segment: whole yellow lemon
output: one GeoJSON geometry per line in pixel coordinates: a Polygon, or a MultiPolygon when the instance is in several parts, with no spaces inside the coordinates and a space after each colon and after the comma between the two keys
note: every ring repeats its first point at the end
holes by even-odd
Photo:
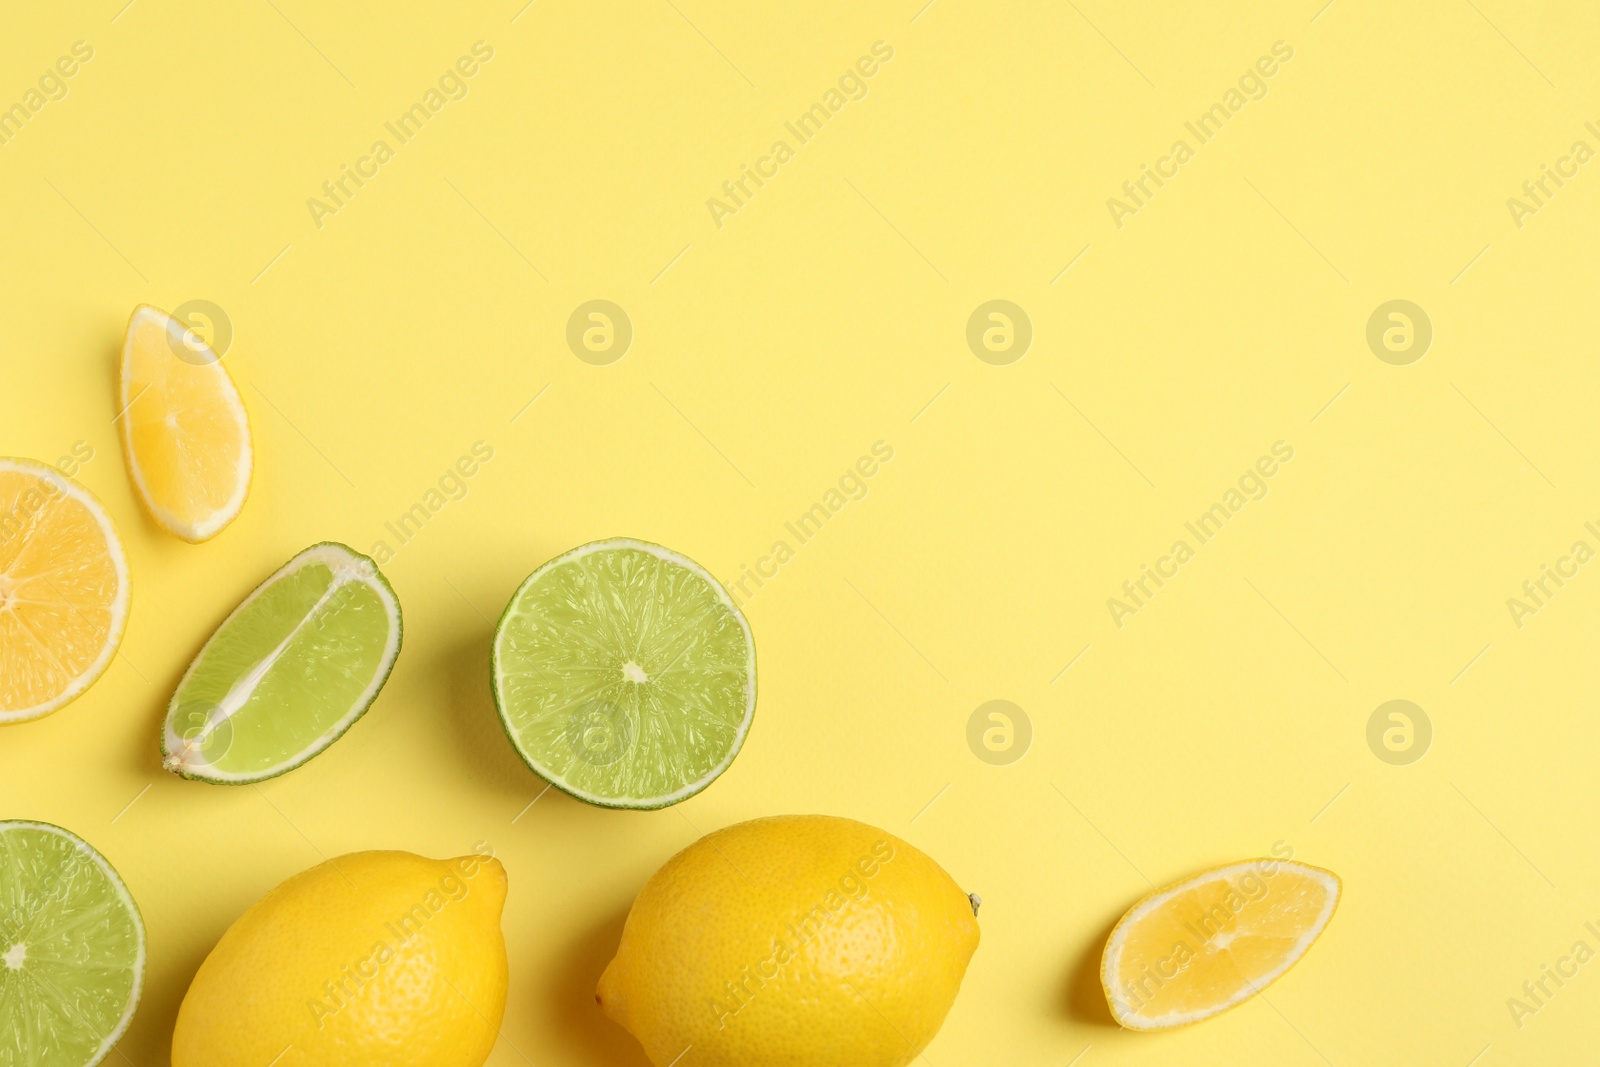
{"type": "Polygon", "coordinates": [[[495,1043],[505,1007],[508,962],[499,923],[508,888],[504,869],[496,859],[475,855],[439,862],[402,851],[372,851],[342,856],[288,879],[251,908],[228,929],[200,968],[179,1010],[172,1048],[172,1067],[379,1067],[481,1067],[495,1043]]]}
{"type": "Polygon", "coordinates": [[[596,996],[605,1012],[635,1036],[658,1067],[905,1067],[939,1031],[978,943],[977,904],[931,858],[891,834],[853,820],[821,816],[781,816],[742,823],[708,835],[667,862],[642,889],[626,920],[619,950],[601,977],[596,996]]]}

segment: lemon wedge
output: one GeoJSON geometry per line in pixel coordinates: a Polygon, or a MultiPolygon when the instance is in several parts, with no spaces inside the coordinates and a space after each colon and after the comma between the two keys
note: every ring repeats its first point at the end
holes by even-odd
{"type": "Polygon", "coordinates": [[[181,321],[150,305],[140,305],[130,317],[122,356],[120,379],[121,436],[130,474],[142,501],[161,528],[194,544],[214,537],[240,514],[248,492],[254,462],[249,422],[240,394],[216,352],[181,321]]]}
{"type": "Polygon", "coordinates": [[[1158,1030],[1192,1023],[1220,1013],[1254,996],[1300,960],[1333,917],[1341,891],[1340,879],[1330,871],[1291,861],[1260,859],[1215,868],[1146,896],[1123,916],[1108,939],[1102,962],[1102,982],[1112,1014],[1122,1026],[1137,1030],[1158,1030]]]}

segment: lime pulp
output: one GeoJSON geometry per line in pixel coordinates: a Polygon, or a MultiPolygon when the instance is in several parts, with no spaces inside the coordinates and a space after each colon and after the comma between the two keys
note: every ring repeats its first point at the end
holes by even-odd
{"type": "Polygon", "coordinates": [[[516,591],[497,626],[492,651],[492,684],[502,722],[520,756],[543,778],[579,799],[609,807],[657,808],[681,801],[705,788],[728,767],[744,742],[755,708],[755,650],[749,626],[722,586],[695,562],[654,544],[612,539],[583,546],[540,566],[516,591]]]}

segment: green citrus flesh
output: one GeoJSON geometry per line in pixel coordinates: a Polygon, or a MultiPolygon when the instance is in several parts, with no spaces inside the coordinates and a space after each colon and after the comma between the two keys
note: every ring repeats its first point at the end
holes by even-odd
{"type": "Polygon", "coordinates": [[[371,705],[387,679],[399,651],[402,631],[399,603],[374,562],[340,544],[324,543],[306,549],[263,583],[222,624],[187,671],[170,702],[161,737],[165,767],[181,776],[226,784],[260,781],[299,766],[331,745],[371,705]]]}
{"type": "Polygon", "coordinates": [[[586,545],[548,562],[527,579],[512,598],[497,627],[492,650],[492,684],[501,719],[517,751],[538,775],[579,799],[609,807],[658,808],[683,800],[709,785],[733,761],[748,731],[755,703],[755,651],[748,624],[721,585],[693,561],[654,544],[613,539],[586,545]]]}
{"type": "Polygon", "coordinates": [[[122,881],[102,856],[75,835],[46,823],[0,822],[0,1067],[88,1067],[101,1062],[126,1029],[139,1000],[146,961],[145,932],[138,910],[122,881]]]}

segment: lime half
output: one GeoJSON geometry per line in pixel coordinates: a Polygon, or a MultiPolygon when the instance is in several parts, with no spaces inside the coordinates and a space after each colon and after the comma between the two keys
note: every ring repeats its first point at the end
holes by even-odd
{"type": "Polygon", "coordinates": [[[90,1067],[101,1062],[128,1027],[140,998],[146,960],[145,931],[138,909],[117,873],[97,851],[67,830],[40,822],[0,821],[0,1067],[90,1067]]]}
{"type": "Polygon", "coordinates": [[[370,707],[388,678],[401,647],[402,627],[399,601],[372,559],[331,541],[307,548],[270,577],[228,616],[189,667],[170,702],[160,739],[165,768],[183,777],[224,784],[259,782],[300,766],[332,744],[370,707]]]}
{"type": "Polygon", "coordinates": [[[728,767],[742,746],[753,716],[756,690],[754,645],[749,626],[722,586],[698,564],[661,546],[632,540],[607,540],[584,545],[541,566],[517,590],[496,627],[491,656],[492,683],[498,712],[516,750],[538,775],[578,799],[608,807],[644,809],[665,807],[700,792],[728,767]]]}

